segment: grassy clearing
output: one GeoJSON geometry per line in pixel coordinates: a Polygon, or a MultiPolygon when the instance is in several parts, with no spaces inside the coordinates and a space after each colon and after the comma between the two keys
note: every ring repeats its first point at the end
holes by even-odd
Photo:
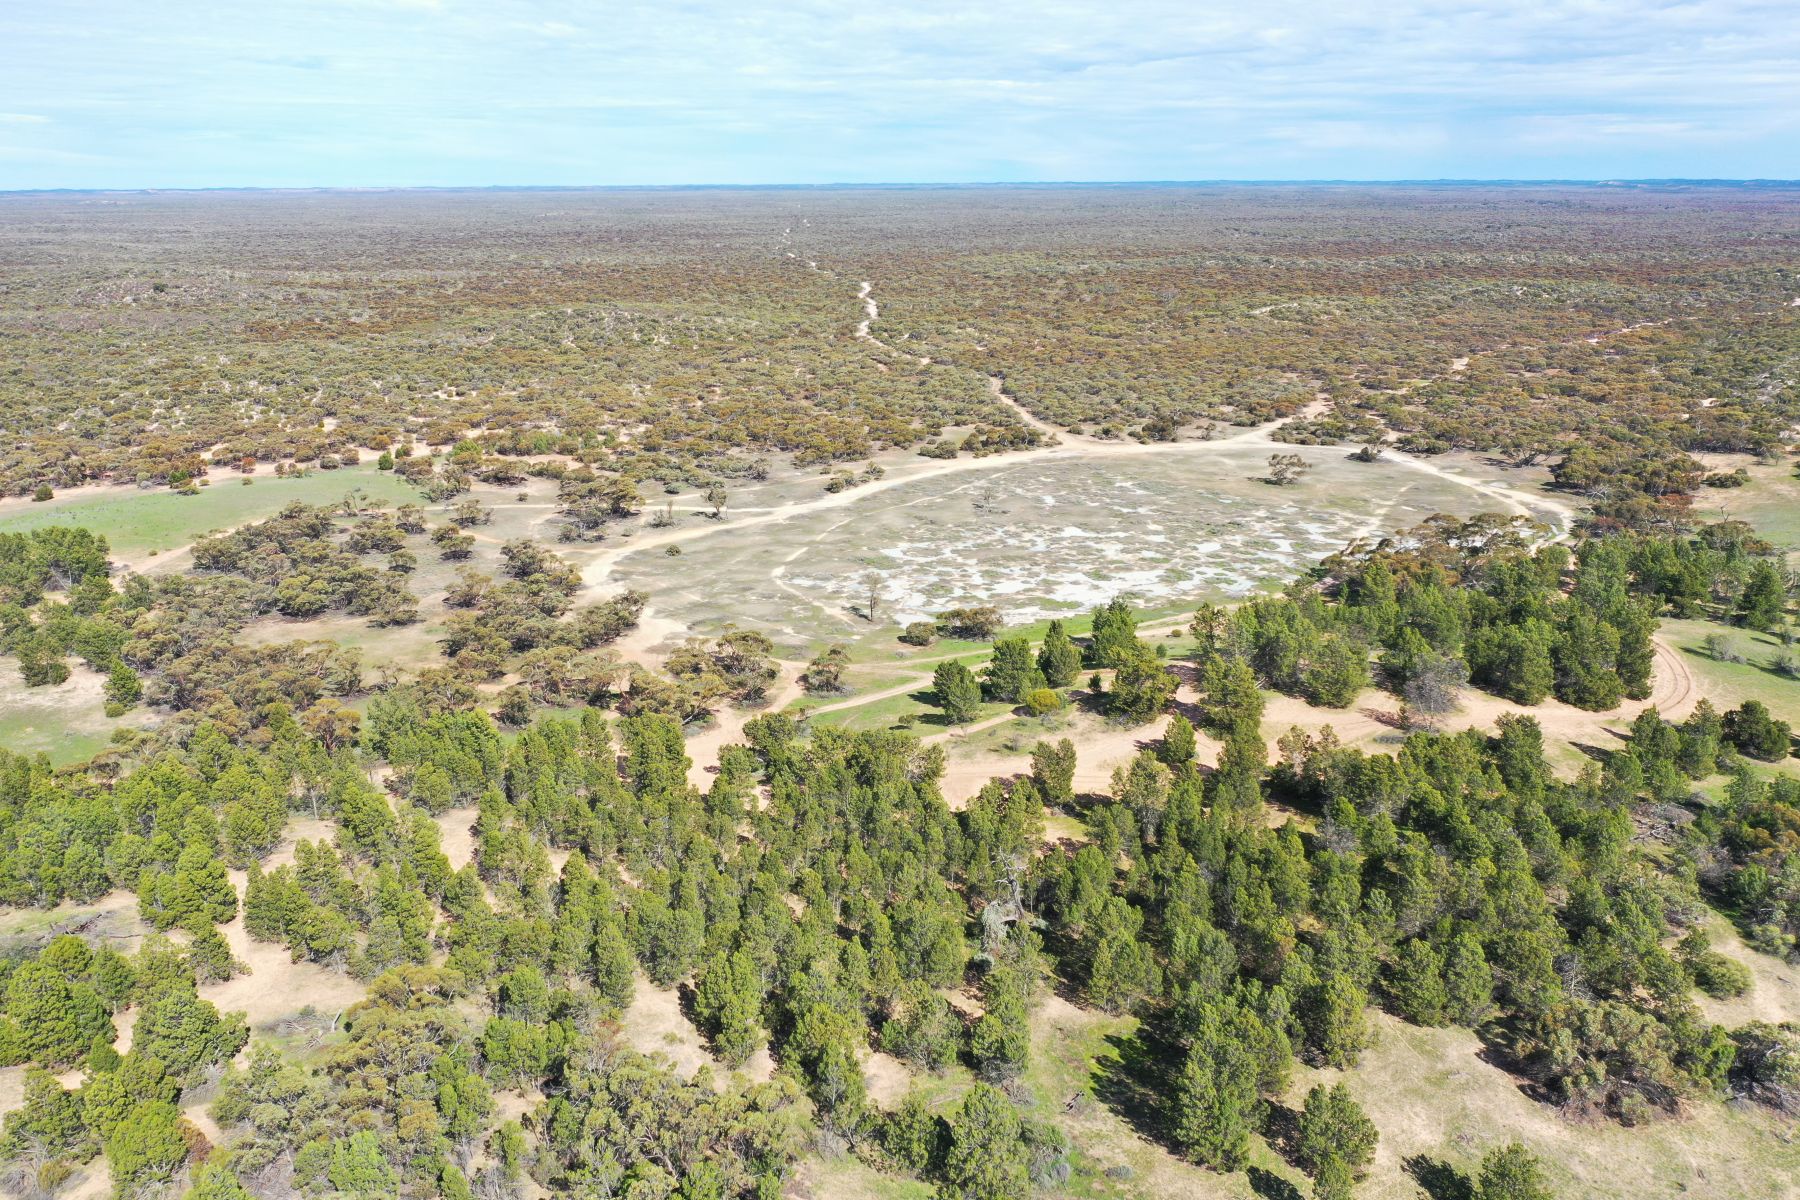
{"type": "Polygon", "coordinates": [[[790,1200],[933,1200],[938,1194],[933,1186],[913,1178],[883,1174],[850,1153],[832,1157],[810,1156],[802,1160],[784,1193],[790,1200]]]}
{"type": "Polygon", "coordinates": [[[1283,1196],[1282,1183],[1302,1185],[1297,1195],[1306,1195],[1303,1177],[1284,1163],[1258,1138],[1253,1141],[1249,1170],[1222,1175],[1186,1162],[1132,1127],[1116,1110],[1091,1095],[1095,1079],[1114,1070],[1137,1025],[1133,1017],[1113,1017],[1076,1007],[1056,997],[1048,997],[1034,1013],[1032,1053],[1025,1080],[1034,1102],[1034,1116],[1054,1121],[1071,1139],[1074,1174],[1058,1195],[1097,1200],[1164,1200],[1168,1197],[1194,1197],[1209,1200],[1249,1200],[1253,1197],[1283,1196]]]}
{"type": "Polygon", "coordinates": [[[1705,519],[1734,519],[1747,521],[1763,536],[1788,551],[1790,560],[1800,551],[1800,482],[1789,462],[1775,464],[1748,463],[1745,468],[1752,478],[1744,487],[1699,497],[1696,508],[1705,519]]]}
{"type": "Polygon", "coordinates": [[[1768,633],[1701,620],[1665,620],[1659,632],[1662,637],[1680,650],[1717,707],[1726,708],[1748,699],[1760,700],[1778,718],[1800,726],[1800,680],[1779,674],[1766,665],[1781,647],[1779,640],[1768,633]],[[1703,648],[1705,637],[1722,633],[1748,661],[1741,663],[1719,661],[1703,648]],[[1729,697],[1732,703],[1723,705],[1717,697],[1729,697]]]}
{"type": "Polygon", "coordinates": [[[115,487],[73,490],[53,500],[0,513],[0,532],[24,532],[56,525],[85,526],[105,536],[115,553],[133,561],[182,548],[208,532],[264,519],[297,501],[315,505],[332,503],[359,488],[373,501],[391,505],[420,499],[411,485],[366,463],[333,471],[318,471],[299,477],[258,476],[246,487],[239,476],[219,474],[195,496],[184,496],[167,489],[131,490],[115,487]]]}
{"type": "Polygon", "coordinates": [[[140,728],[155,721],[154,713],[138,707],[115,719],[104,715],[104,677],[71,659],[69,679],[61,685],[32,688],[23,685],[15,658],[0,656],[0,745],[17,753],[45,754],[55,766],[84,761],[108,746],[115,731],[124,728],[140,728]]]}
{"type": "Polygon", "coordinates": [[[1376,1160],[1358,1195],[1368,1200],[1415,1200],[1422,1187],[1414,1171],[1429,1162],[1468,1174],[1488,1149],[1519,1139],[1540,1156],[1560,1195],[1605,1200],[1677,1195],[1732,1200],[1800,1196],[1800,1151],[1788,1126],[1765,1110],[1701,1100],[1685,1117],[1631,1130],[1610,1122],[1575,1123],[1526,1095],[1512,1077],[1479,1057],[1480,1043],[1467,1029],[1418,1029],[1371,1009],[1377,1042],[1351,1072],[1299,1070],[1288,1103],[1296,1106],[1311,1083],[1343,1078],[1382,1134],[1376,1160]]]}

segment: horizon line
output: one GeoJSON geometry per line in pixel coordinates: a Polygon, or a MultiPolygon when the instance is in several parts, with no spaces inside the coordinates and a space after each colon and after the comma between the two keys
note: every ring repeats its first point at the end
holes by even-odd
{"type": "Polygon", "coordinates": [[[1264,178],[978,181],[787,182],[584,184],[569,183],[248,185],[238,184],[171,186],[0,188],[0,196],[63,195],[137,195],[233,193],[338,193],[552,191],[945,190],[976,189],[1187,187],[1564,187],[1619,188],[1736,187],[1781,189],[1800,188],[1800,178],[1669,177],[1531,178],[1427,177],[1383,179],[1327,178],[1264,178]]]}

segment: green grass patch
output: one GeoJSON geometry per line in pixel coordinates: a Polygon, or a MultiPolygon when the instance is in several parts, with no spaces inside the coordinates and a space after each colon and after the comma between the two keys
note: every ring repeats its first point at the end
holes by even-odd
{"type": "Polygon", "coordinates": [[[1800,681],[1778,673],[1767,665],[1781,646],[1778,638],[1764,632],[1703,620],[1664,620],[1658,633],[1679,651],[1720,708],[1728,708],[1750,698],[1764,703],[1775,717],[1800,726],[1800,681]],[[1723,635],[1747,661],[1736,663],[1716,659],[1703,648],[1708,635],[1723,635]],[[1721,705],[1718,697],[1731,697],[1731,703],[1721,705]]]}
{"type": "Polygon", "coordinates": [[[130,492],[115,488],[75,489],[50,501],[0,514],[0,532],[24,532],[59,525],[89,528],[106,537],[113,550],[132,558],[175,550],[210,532],[272,517],[289,503],[330,504],[359,488],[375,503],[387,505],[420,500],[419,493],[404,481],[367,463],[332,471],[316,471],[301,477],[258,476],[246,487],[241,476],[218,473],[197,495],[185,496],[166,488],[130,492]]]}

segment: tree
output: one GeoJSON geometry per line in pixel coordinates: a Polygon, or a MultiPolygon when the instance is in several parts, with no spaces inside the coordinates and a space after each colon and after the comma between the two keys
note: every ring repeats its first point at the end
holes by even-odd
{"type": "Polygon", "coordinates": [[[1140,645],[1119,662],[1108,697],[1108,712],[1117,719],[1132,723],[1143,723],[1161,713],[1173,698],[1179,683],[1177,677],[1148,649],[1140,645]]]}
{"type": "Polygon", "coordinates": [[[1302,455],[1291,453],[1274,453],[1268,459],[1269,474],[1264,477],[1264,481],[1276,485],[1290,485],[1298,482],[1311,469],[1311,465],[1302,455]]]}
{"type": "Polygon", "coordinates": [[[1329,634],[1320,638],[1306,658],[1302,680],[1303,689],[1308,699],[1317,706],[1347,708],[1370,682],[1368,652],[1361,644],[1347,637],[1329,634]]]}
{"type": "Polygon", "coordinates": [[[741,949],[724,958],[715,958],[701,975],[695,990],[695,1013],[718,1053],[729,1067],[742,1067],[766,1041],[758,1023],[761,989],[755,963],[747,952],[741,949]]]}
{"type": "Polygon", "coordinates": [[[1772,762],[1786,758],[1791,751],[1792,731],[1788,723],[1774,719],[1765,705],[1758,700],[1747,700],[1723,716],[1721,729],[1724,740],[1749,757],[1772,762]]]}
{"type": "Polygon", "coordinates": [[[985,670],[984,676],[989,694],[997,701],[1015,704],[1020,703],[1028,693],[1043,686],[1045,679],[1036,666],[1027,640],[1023,638],[1005,638],[995,642],[992,656],[985,670]]]}
{"type": "Polygon", "coordinates": [[[111,1018],[92,988],[84,983],[72,984],[59,972],[39,959],[22,964],[8,981],[6,1011],[20,1049],[28,1060],[47,1066],[64,1066],[78,1062],[101,1034],[110,1042],[114,1034],[111,1018]]]}
{"type": "Polygon", "coordinates": [[[1074,801],[1073,777],[1078,762],[1073,742],[1065,738],[1056,743],[1038,742],[1031,752],[1031,779],[1046,805],[1065,806],[1074,801]]]}
{"type": "Polygon", "coordinates": [[[1472,677],[1479,684],[1507,698],[1528,706],[1540,703],[1551,693],[1556,681],[1554,658],[1556,635],[1548,622],[1534,618],[1517,625],[1496,625],[1479,630],[1471,637],[1468,648],[1472,677]]]}
{"type": "Polygon", "coordinates": [[[714,482],[707,487],[704,496],[705,501],[711,509],[710,515],[715,520],[720,518],[727,505],[728,495],[724,486],[720,483],[714,482]]]}
{"type": "Polygon", "coordinates": [[[1198,1012],[1189,1052],[1177,1076],[1171,1098],[1170,1132],[1178,1149],[1188,1158],[1221,1171],[1235,1170],[1247,1160],[1251,1134],[1257,1122],[1260,1105],[1257,1088],[1257,1068],[1252,1053],[1232,1021],[1219,1005],[1210,1003],[1198,1012]]]}
{"type": "Polygon", "coordinates": [[[1768,630],[1778,624],[1785,610],[1787,601],[1786,590],[1774,564],[1767,559],[1759,559],[1753,565],[1735,610],[1735,616],[1739,623],[1753,629],[1768,630]]]}
{"type": "Polygon", "coordinates": [[[1367,1042],[1367,1032],[1363,1011],[1366,1001],[1363,991],[1351,977],[1342,971],[1333,971],[1321,982],[1308,990],[1301,1012],[1308,1043],[1326,1064],[1341,1068],[1354,1065],[1359,1052],[1367,1042]]]}
{"type": "Polygon", "coordinates": [[[1254,673],[1246,663],[1216,657],[1207,664],[1203,680],[1202,710],[1206,727],[1220,736],[1228,736],[1241,730],[1259,738],[1264,704],[1264,699],[1254,673]]]}
{"type": "Polygon", "coordinates": [[[1468,682],[1469,672],[1460,659],[1427,651],[1415,665],[1402,690],[1408,713],[1416,716],[1426,726],[1435,725],[1438,719],[1456,711],[1459,706],[1458,692],[1468,682]]]}
{"type": "Polygon", "coordinates": [[[0,1156],[14,1162],[34,1155],[44,1160],[73,1159],[79,1161],[94,1153],[83,1116],[82,1100],[77,1093],[64,1089],[53,1074],[34,1066],[25,1072],[23,1094],[20,1107],[6,1114],[3,1131],[0,1135],[0,1156]]]}
{"type": "Polygon", "coordinates": [[[1352,1168],[1339,1157],[1329,1156],[1322,1161],[1314,1172],[1315,1178],[1312,1200],[1349,1200],[1353,1196],[1355,1174],[1352,1168]]]}
{"type": "Polygon", "coordinates": [[[1171,717],[1157,750],[1157,757],[1171,769],[1192,765],[1197,751],[1197,745],[1194,727],[1186,717],[1179,713],[1171,717]]]}
{"type": "Polygon", "coordinates": [[[963,725],[972,720],[979,710],[981,699],[980,686],[966,666],[956,661],[948,661],[938,665],[933,674],[934,693],[938,704],[951,725],[963,725]]]}
{"type": "Polygon", "coordinates": [[[238,1180],[227,1165],[216,1160],[206,1162],[194,1171],[191,1189],[182,1200],[253,1200],[251,1194],[238,1180]]]}
{"type": "Polygon", "coordinates": [[[1555,1200],[1555,1195],[1544,1178],[1538,1158],[1520,1144],[1515,1142],[1490,1151],[1483,1157],[1474,1191],[1474,1200],[1555,1200]]]}
{"type": "Polygon", "coordinates": [[[946,636],[965,640],[984,641],[993,639],[1003,624],[999,610],[991,606],[976,606],[951,609],[936,615],[936,626],[946,636]]]}
{"type": "Polygon", "coordinates": [[[136,705],[142,697],[143,687],[138,674],[122,661],[116,661],[109,667],[106,685],[106,696],[108,701],[123,711],[136,705]]]}
{"type": "Polygon", "coordinates": [[[1081,667],[1081,653],[1066,631],[1061,620],[1051,620],[1037,658],[1037,666],[1049,687],[1059,689],[1071,686],[1078,677],[1081,667]]]}
{"type": "Polygon", "coordinates": [[[942,996],[924,980],[905,981],[893,1007],[893,1014],[881,1027],[880,1044],[883,1051],[932,1071],[941,1071],[955,1061],[962,1039],[962,1022],[942,996]]]}
{"type": "Polygon", "coordinates": [[[1298,1123],[1295,1149],[1301,1165],[1316,1174],[1334,1157],[1349,1167],[1353,1175],[1361,1172],[1372,1161],[1378,1135],[1375,1127],[1351,1095],[1342,1081],[1327,1089],[1323,1084],[1315,1085],[1306,1095],[1298,1123]]]}
{"type": "Polygon", "coordinates": [[[985,1011],[972,1028],[970,1036],[970,1052],[984,1077],[997,1080],[1011,1078],[1023,1070],[1029,1053],[1030,1041],[1025,982],[1016,967],[998,967],[987,976],[983,992],[985,1011]]]}
{"type": "Polygon", "coordinates": [[[850,663],[849,649],[843,644],[833,644],[811,661],[800,677],[799,683],[809,694],[822,695],[842,693],[845,689],[843,676],[850,663]]]}
{"type": "Polygon", "coordinates": [[[923,1095],[915,1090],[909,1090],[898,1108],[888,1119],[881,1131],[881,1145],[888,1155],[902,1167],[915,1173],[925,1173],[942,1153],[939,1120],[931,1111],[923,1095]]]}
{"type": "Polygon", "coordinates": [[[332,1142],[327,1177],[335,1190],[355,1196],[377,1197],[396,1194],[400,1179],[385,1155],[379,1135],[375,1131],[364,1129],[332,1142]]]}
{"type": "Polygon", "coordinates": [[[129,1114],[115,1124],[105,1136],[104,1147],[114,1186],[119,1193],[129,1195],[155,1184],[171,1179],[189,1155],[189,1145],[182,1132],[183,1124],[179,1108],[167,1099],[136,1103],[129,1114]]]}
{"type": "Polygon", "coordinates": [[[1123,598],[1116,597],[1103,607],[1095,609],[1092,615],[1092,630],[1087,652],[1087,664],[1101,668],[1117,668],[1134,656],[1142,649],[1136,634],[1136,616],[1123,598]]]}
{"type": "Polygon", "coordinates": [[[1449,1001],[1442,975],[1442,961],[1429,942],[1422,938],[1413,938],[1402,945],[1393,968],[1389,986],[1394,1008],[1401,1016],[1418,1025],[1430,1026],[1441,1024],[1449,1001]]]}
{"type": "Polygon", "coordinates": [[[946,1200],[1025,1200],[1031,1189],[1022,1139],[1023,1126],[1017,1111],[1002,1093],[987,1084],[977,1083],[967,1094],[950,1124],[943,1170],[946,1200]]]}

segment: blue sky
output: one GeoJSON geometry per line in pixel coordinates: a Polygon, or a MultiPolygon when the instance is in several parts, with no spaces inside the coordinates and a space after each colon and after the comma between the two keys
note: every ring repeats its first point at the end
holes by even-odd
{"type": "Polygon", "coordinates": [[[1588,0],[1584,2],[1195,0],[922,0],[916,3],[496,0],[6,0],[0,7],[0,188],[748,183],[1186,179],[1800,177],[1800,4],[1792,0],[1588,0]]]}

